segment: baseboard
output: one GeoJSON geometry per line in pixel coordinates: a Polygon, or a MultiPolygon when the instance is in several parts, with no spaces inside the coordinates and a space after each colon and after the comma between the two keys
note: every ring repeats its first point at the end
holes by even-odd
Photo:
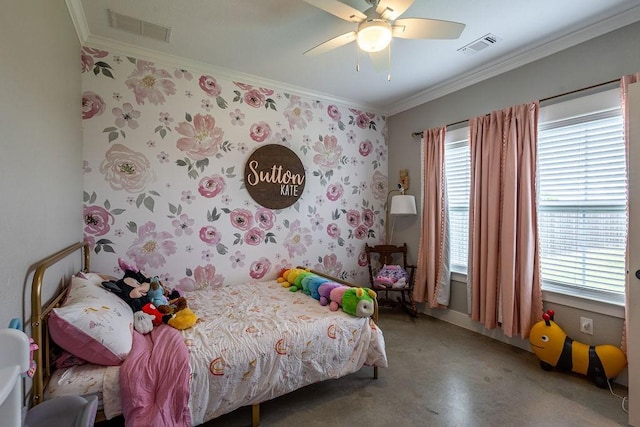
{"type": "MultiPolygon", "coordinates": [[[[426,307],[419,307],[419,312],[424,314],[441,320],[491,338],[522,349],[532,353],[529,341],[518,337],[508,337],[498,328],[491,330],[487,329],[481,324],[472,320],[468,314],[448,309],[433,309],[426,307]]],[[[626,367],[614,381],[616,383],[624,386],[628,386],[628,373],[626,367]]]]}

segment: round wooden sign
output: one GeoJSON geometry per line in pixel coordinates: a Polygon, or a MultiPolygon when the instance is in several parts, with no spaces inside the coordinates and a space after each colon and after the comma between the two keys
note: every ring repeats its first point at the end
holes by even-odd
{"type": "Polygon", "coordinates": [[[262,206],[273,209],[280,209],[293,205],[301,196],[305,186],[305,170],[299,157],[290,149],[284,146],[276,144],[270,144],[258,148],[251,155],[245,164],[244,179],[247,190],[253,199],[262,206]]]}

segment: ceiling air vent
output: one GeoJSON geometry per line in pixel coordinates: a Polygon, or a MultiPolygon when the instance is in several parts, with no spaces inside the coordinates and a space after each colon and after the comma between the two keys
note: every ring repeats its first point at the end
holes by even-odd
{"type": "Polygon", "coordinates": [[[109,13],[111,26],[114,28],[151,38],[169,43],[170,39],[171,29],[166,27],[151,23],[135,18],[117,13],[110,10],[109,13]]]}
{"type": "Polygon", "coordinates": [[[497,43],[502,40],[502,39],[493,34],[490,33],[470,43],[463,47],[458,49],[458,51],[470,56],[487,48],[497,43]]]}

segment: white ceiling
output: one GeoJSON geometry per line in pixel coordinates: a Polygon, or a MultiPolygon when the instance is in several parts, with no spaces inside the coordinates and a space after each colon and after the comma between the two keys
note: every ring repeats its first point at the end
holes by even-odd
{"type": "MultiPolygon", "coordinates": [[[[303,56],[303,52],[326,40],[355,29],[357,25],[342,20],[300,0],[66,0],[81,41],[92,46],[118,50],[142,58],[160,60],[196,71],[210,71],[250,83],[268,85],[320,98],[337,100],[375,112],[391,115],[613,30],[640,20],[640,0],[417,0],[400,18],[419,17],[463,22],[467,26],[458,40],[416,40],[396,39],[392,42],[391,81],[387,81],[387,72],[375,72],[368,56],[359,53],[360,71],[356,71],[358,56],[355,42],[315,57],[303,56]],[[110,27],[109,10],[171,28],[170,42],[165,42],[110,27]],[[458,49],[482,37],[489,32],[501,38],[500,42],[471,56],[463,55],[458,49]]],[[[362,12],[371,6],[364,0],[341,0],[362,12]]]]}

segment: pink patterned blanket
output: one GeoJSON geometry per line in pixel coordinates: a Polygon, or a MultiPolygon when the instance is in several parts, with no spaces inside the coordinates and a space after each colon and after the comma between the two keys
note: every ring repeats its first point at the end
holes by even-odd
{"type": "Polygon", "coordinates": [[[190,371],[188,351],[178,330],[166,325],[155,326],[149,334],[142,335],[134,330],[132,350],[121,366],[120,375],[122,406],[126,427],[165,427],[192,426],[189,405],[189,381],[190,371]]]}

